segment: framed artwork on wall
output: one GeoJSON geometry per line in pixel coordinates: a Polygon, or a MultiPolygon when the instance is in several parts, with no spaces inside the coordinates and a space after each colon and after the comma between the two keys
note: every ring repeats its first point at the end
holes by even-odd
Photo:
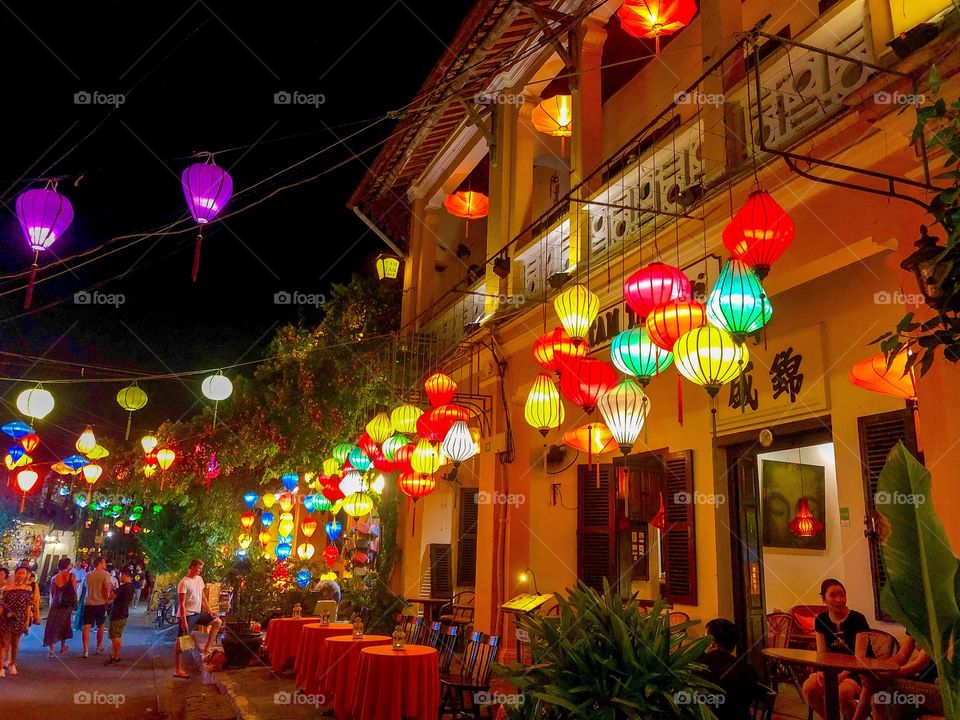
{"type": "Polygon", "coordinates": [[[762,518],[762,534],[764,547],[812,550],[826,550],[825,466],[768,460],[761,460],[762,518]],[[791,531],[789,524],[796,515],[800,498],[806,498],[813,516],[822,524],[820,531],[809,537],[799,537],[791,531]]]}

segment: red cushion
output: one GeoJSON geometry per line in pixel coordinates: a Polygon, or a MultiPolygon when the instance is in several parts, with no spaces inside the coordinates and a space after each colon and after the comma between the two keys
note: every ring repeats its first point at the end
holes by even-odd
{"type": "Polygon", "coordinates": [[[811,633],[814,631],[815,621],[816,620],[815,616],[795,613],[794,616],[803,632],[807,633],[811,633]]]}

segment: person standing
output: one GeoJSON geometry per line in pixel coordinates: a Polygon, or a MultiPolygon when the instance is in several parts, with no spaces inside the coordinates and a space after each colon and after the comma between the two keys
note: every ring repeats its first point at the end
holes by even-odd
{"type": "Polygon", "coordinates": [[[132,607],[136,608],[138,604],[144,582],[143,569],[141,565],[137,564],[133,569],[133,573],[131,579],[133,590],[133,596],[132,607]]]}
{"type": "Polygon", "coordinates": [[[179,634],[175,647],[175,677],[188,678],[189,674],[184,671],[181,665],[181,642],[198,625],[204,625],[209,627],[207,639],[203,652],[203,659],[206,660],[209,656],[211,646],[217,637],[222,624],[221,618],[211,611],[204,591],[205,583],[200,575],[205,564],[200,560],[194,558],[191,562],[187,573],[178,584],[178,601],[179,634]]]}
{"type": "Polygon", "coordinates": [[[129,608],[134,596],[134,587],[131,581],[131,569],[122,567],[119,574],[119,584],[111,606],[108,636],[111,642],[112,648],[111,657],[103,664],[108,665],[119,664],[121,661],[122,635],[129,616],[129,608]]]}
{"type": "Polygon", "coordinates": [[[83,650],[81,658],[89,658],[89,640],[90,630],[93,625],[97,625],[97,633],[95,654],[101,654],[103,650],[104,625],[106,618],[106,607],[112,598],[113,592],[112,578],[105,568],[105,558],[94,558],[90,566],[94,569],[88,573],[85,579],[86,587],[86,599],[83,609],[83,623],[82,638],[83,650]]]}
{"type": "MultiPolygon", "coordinates": [[[[4,656],[8,650],[10,654],[7,668],[12,676],[18,675],[16,664],[20,641],[25,629],[29,628],[29,620],[33,598],[33,592],[29,579],[29,568],[19,567],[14,574],[13,581],[4,586],[2,600],[0,604],[0,656],[4,656]]],[[[0,664],[0,678],[5,677],[5,667],[0,664]]]]}
{"type": "MultiPolygon", "coordinates": [[[[33,604],[32,602],[29,625],[41,625],[41,593],[37,575],[35,570],[30,570],[28,580],[33,593],[33,604]]],[[[27,634],[28,630],[25,630],[23,634],[27,634]]]]}
{"type": "Polygon", "coordinates": [[[73,629],[77,632],[82,631],[83,625],[83,609],[85,605],[86,597],[86,584],[85,579],[89,569],[89,565],[87,560],[78,560],[74,567],[74,573],[77,579],[78,603],[78,609],[73,620],[73,629]]]}
{"type": "Polygon", "coordinates": [[[68,650],[66,641],[74,636],[71,624],[71,615],[78,603],[77,588],[77,581],[75,575],[71,572],[72,564],[70,558],[61,558],[58,564],[59,572],[50,581],[50,603],[47,621],[45,626],[43,644],[49,647],[49,657],[54,658],[55,643],[60,642],[60,655],[65,654],[68,650]]]}

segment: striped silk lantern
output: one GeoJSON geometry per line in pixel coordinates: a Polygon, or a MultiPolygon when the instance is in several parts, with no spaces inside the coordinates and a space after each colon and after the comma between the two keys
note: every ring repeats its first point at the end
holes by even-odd
{"type": "Polygon", "coordinates": [[[191,278],[195,282],[198,276],[202,238],[202,228],[216,218],[232,196],[233,184],[231,176],[224,170],[212,162],[212,155],[207,162],[192,164],[183,171],[181,178],[184,195],[191,215],[198,226],[194,257],[191,274],[191,278]]]}

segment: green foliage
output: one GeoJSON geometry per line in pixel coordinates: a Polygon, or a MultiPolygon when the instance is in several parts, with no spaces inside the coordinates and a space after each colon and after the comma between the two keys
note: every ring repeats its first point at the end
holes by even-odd
{"type": "Polygon", "coordinates": [[[603,596],[582,583],[568,590],[568,598],[555,594],[560,607],[560,618],[521,616],[518,624],[529,633],[533,665],[496,666],[496,672],[513,684],[524,697],[524,703],[507,709],[513,719],[542,718],[549,720],[573,718],[619,720],[660,717],[687,718],[713,718],[706,705],[682,701],[692,693],[718,691],[695,673],[704,667],[695,662],[712,640],[708,638],[688,641],[685,630],[689,625],[670,627],[665,603],[661,600],[647,612],[642,612],[635,597],[625,601],[604,582],[603,596]]]}
{"type": "Polygon", "coordinates": [[[264,622],[271,613],[280,609],[282,605],[281,594],[273,581],[272,573],[275,565],[271,560],[258,556],[236,561],[227,571],[225,579],[234,587],[234,604],[233,608],[235,621],[243,625],[255,621],[264,622]]]}
{"type": "Polygon", "coordinates": [[[902,443],[898,443],[888,456],[877,485],[876,508],[884,519],[881,548],[887,581],[882,590],[881,605],[896,621],[902,624],[924,650],[937,662],[946,717],[960,719],[960,650],[953,644],[960,636],[960,562],[953,553],[945,531],[933,508],[930,473],[909,453],[902,443]]]}
{"type": "Polygon", "coordinates": [[[15,536],[20,523],[17,514],[3,505],[0,505],[0,558],[6,557],[11,548],[12,542],[15,536]]]}
{"type": "Polygon", "coordinates": [[[344,579],[341,583],[343,609],[341,615],[345,613],[353,614],[360,609],[365,609],[365,631],[380,634],[391,635],[396,626],[396,617],[406,606],[405,600],[392,592],[377,572],[369,572],[361,574],[356,574],[351,578],[344,579]]]}

